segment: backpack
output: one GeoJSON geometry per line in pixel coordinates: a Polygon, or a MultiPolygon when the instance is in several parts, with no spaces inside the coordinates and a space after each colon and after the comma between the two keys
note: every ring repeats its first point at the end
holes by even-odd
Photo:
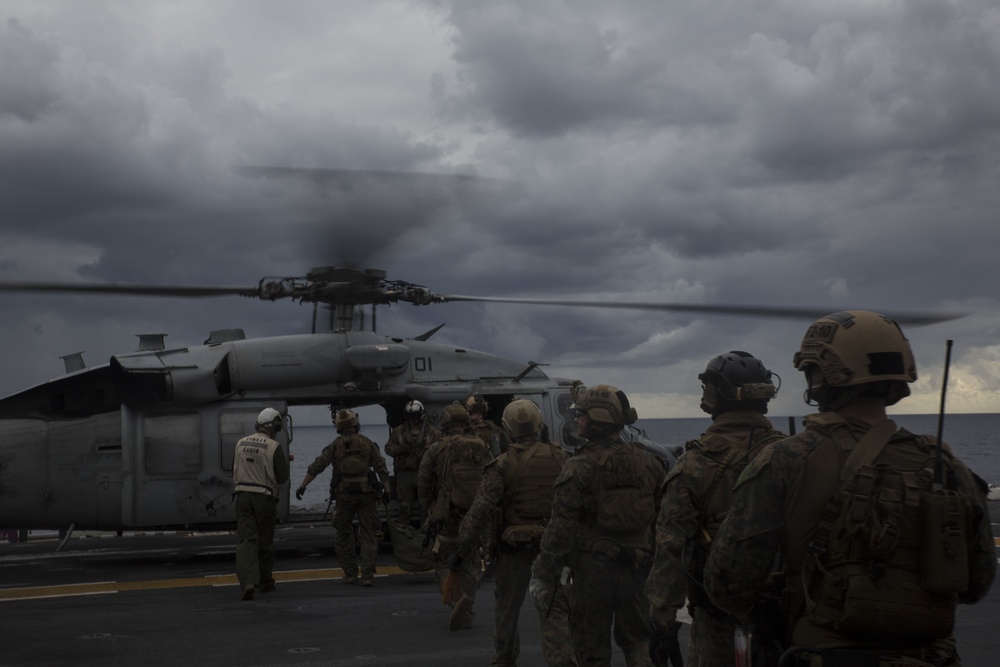
{"type": "Polygon", "coordinates": [[[366,437],[359,434],[341,435],[335,443],[334,460],[334,473],[331,479],[331,493],[335,494],[346,491],[353,492],[363,492],[369,490],[369,479],[371,448],[376,446],[366,437]]]}
{"type": "Polygon", "coordinates": [[[644,545],[647,540],[647,532],[656,517],[656,490],[657,481],[651,474],[643,457],[651,456],[640,447],[631,443],[613,442],[608,446],[589,449],[586,454],[594,459],[594,470],[590,481],[587,507],[593,523],[599,534],[625,544],[634,543],[644,545]]]}
{"type": "Polygon", "coordinates": [[[453,508],[465,513],[471,507],[484,474],[484,468],[492,457],[484,442],[478,437],[465,434],[451,437],[442,454],[443,461],[440,491],[440,496],[446,504],[449,515],[453,508]]]}
{"type": "MultiPolygon", "coordinates": [[[[828,501],[803,565],[804,613],[811,622],[847,636],[869,641],[918,642],[949,637],[953,630],[957,595],[969,587],[968,539],[971,533],[972,500],[960,492],[951,452],[942,447],[940,467],[948,469],[940,489],[934,488],[936,439],[895,431],[895,424],[888,420],[873,427],[853,449],[842,471],[840,490],[828,501]]],[[[846,449],[854,438],[835,424],[827,432],[846,449]]]]}
{"type": "MultiPolygon", "coordinates": [[[[726,614],[717,608],[706,593],[704,586],[704,570],[711,544],[727,515],[732,504],[732,491],[743,469],[769,444],[785,438],[785,434],[775,431],[765,431],[763,437],[754,443],[755,432],[751,429],[749,434],[741,439],[716,436],[730,441],[730,447],[722,460],[717,460],[705,452],[701,452],[705,463],[698,496],[694,499],[699,514],[698,537],[692,546],[689,595],[694,606],[715,618],[725,618],[726,614]]],[[[693,440],[685,444],[686,450],[702,450],[701,440],[693,440]]]]}
{"type": "Polygon", "coordinates": [[[546,524],[550,515],[555,481],[561,470],[565,460],[565,454],[557,446],[538,441],[525,448],[517,445],[511,446],[506,453],[507,465],[504,475],[504,492],[501,504],[503,512],[503,524],[510,525],[546,524]]]}
{"type": "MultiPolygon", "coordinates": [[[[700,518],[699,526],[702,545],[707,548],[714,539],[732,504],[732,491],[743,469],[769,444],[785,438],[785,434],[775,431],[766,432],[764,436],[754,443],[755,434],[752,429],[747,436],[738,442],[730,438],[731,446],[725,457],[720,461],[703,452],[705,463],[701,486],[696,502],[700,518]]],[[[702,444],[698,439],[685,444],[686,449],[702,448],[702,444]]]]}

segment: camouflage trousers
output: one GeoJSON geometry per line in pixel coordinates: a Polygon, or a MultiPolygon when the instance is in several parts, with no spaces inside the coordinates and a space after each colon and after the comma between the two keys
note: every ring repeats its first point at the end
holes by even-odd
{"type": "Polygon", "coordinates": [[[687,667],[713,667],[717,665],[735,665],[734,644],[735,622],[730,618],[715,618],[703,610],[693,609],[688,652],[687,667]]]}
{"type": "Polygon", "coordinates": [[[380,522],[376,505],[376,495],[372,493],[345,493],[338,494],[335,504],[332,524],[336,532],[335,546],[339,562],[346,576],[358,576],[358,550],[353,529],[353,520],[357,517],[358,523],[360,550],[360,569],[362,577],[374,577],[380,533],[380,522]]]}
{"type": "Polygon", "coordinates": [[[627,667],[653,667],[648,652],[650,630],[649,605],[645,590],[645,583],[650,570],[649,565],[641,568],[622,564],[579,551],[573,570],[573,583],[570,595],[569,625],[571,638],[578,662],[582,666],[606,666],[611,664],[611,649],[608,631],[612,627],[615,643],[623,650],[627,667]]]}
{"type": "MultiPolygon", "coordinates": [[[[435,576],[439,591],[443,591],[444,582],[450,571],[448,560],[455,550],[458,541],[453,537],[439,535],[435,542],[434,560],[435,576]]],[[[477,589],[482,570],[480,558],[477,553],[464,559],[459,567],[458,574],[460,578],[462,591],[464,595],[474,601],[476,596],[477,589]]]]}
{"type": "Polygon", "coordinates": [[[251,584],[257,586],[274,581],[272,572],[275,559],[274,536],[276,521],[277,499],[260,493],[241,491],[236,493],[235,508],[237,519],[237,532],[236,567],[238,579],[241,587],[251,584]]]}
{"type": "MultiPolygon", "coordinates": [[[[516,667],[520,649],[518,625],[519,616],[531,579],[531,566],[538,551],[529,547],[508,551],[501,551],[498,555],[494,591],[496,603],[494,636],[495,650],[492,667],[516,667]]],[[[556,596],[551,607],[538,611],[540,620],[542,651],[547,664],[551,667],[573,667],[577,665],[569,640],[568,615],[568,600],[566,591],[561,588],[556,590],[556,596]]]]}

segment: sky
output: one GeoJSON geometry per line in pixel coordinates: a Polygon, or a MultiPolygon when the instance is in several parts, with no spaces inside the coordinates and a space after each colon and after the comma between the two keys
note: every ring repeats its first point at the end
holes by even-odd
{"type": "MultiPolygon", "coordinates": [[[[948,340],[954,340],[946,405],[951,412],[1000,412],[1000,7],[992,0],[672,0],[482,2],[175,0],[171,2],[0,0],[0,280],[254,286],[263,276],[300,276],[316,265],[371,267],[440,293],[503,297],[721,304],[965,313],[945,324],[904,327],[917,359],[919,379],[896,413],[937,412],[948,340]],[[359,179],[323,192],[293,179],[247,175],[242,165],[419,173],[359,179]]],[[[522,361],[541,361],[550,375],[624,389],[643,418],[699,417],[700,373],[712,357],[730,350],[750,351],[781,378],[771,415],[808,415],[793,357],[810,320],[474,303],[380,307],[377,328],[386,335],[412,337],[445,322],[434,338],[522,361]]],[[[168,347],[200,344],[212,329],[243,327],[250,337],[309,332],[310,306],[227,297],[199,299],[3,294],[1,396],[62,375],[60,356],[81,351],[90,366],[136,348],[138,333],[166,332],[168,347]]]]}

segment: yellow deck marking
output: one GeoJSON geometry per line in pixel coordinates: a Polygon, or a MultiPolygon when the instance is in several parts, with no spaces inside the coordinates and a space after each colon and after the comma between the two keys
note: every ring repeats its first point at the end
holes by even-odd
{"type": "MultiPolygon", "coordinates": [[[[101,582],[47,586],[0,589],[0,602],[6,601],[116,593],[130,591],[208,586],[237,586],[238,582],[235,574],[188,578],[166,579],[123,582],[101,582]]],[[[276,582],[298,582],[342,578],[343,570],[338,568],[273,572],[276,582]]],[[[379,566],[377,576],[412,574],[395,566],[379,566]]]]}
{"type": "Polygon", "coordinates": [[[996,547],[1000,547],[1000,538],[995,537],[994,539],[995,541],[995,545],[996,547]]]}

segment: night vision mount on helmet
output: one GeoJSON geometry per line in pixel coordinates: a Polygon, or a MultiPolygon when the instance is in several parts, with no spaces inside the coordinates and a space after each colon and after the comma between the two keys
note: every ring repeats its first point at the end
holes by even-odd
{"type": "Polygon", "coordinates": [[[752,410],[766,413],[768,401],[776,395],[778,390],[772,382],[773,373],[767,369],[761,361],[749,353],[741,351],[732,351],[713,358],[707,365],[706,370],[697,377],[703,384],[702,410],[714,416],[732,410],[752,410]]]}

